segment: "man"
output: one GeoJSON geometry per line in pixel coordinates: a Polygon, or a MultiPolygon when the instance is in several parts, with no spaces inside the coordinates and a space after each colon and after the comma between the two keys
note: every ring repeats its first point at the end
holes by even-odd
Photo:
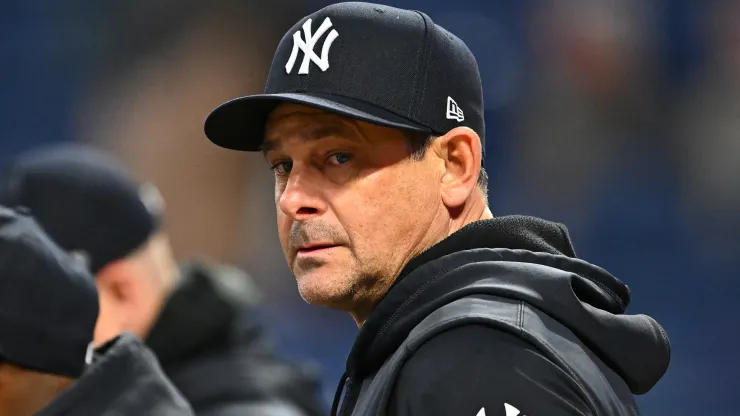
{"type": "Polygon", "coordinates": [[[76,145],[63,145],[34,151],[21,156],[11,166],[0,189],[0,197],[6,204],[27,206],[47,232],[65,249],[87,259],[99,289],[101,310],[95,332],[95,345],[102,345],[126,330],[147,341],[160,360],[166,374],[185,396],[198,415],[274,415],[297,416],[323,414],[315,374],[281,359],[265,345],[265,336],[259,326],[243,319],[247,306],[253,306],[254,290],[243,273],[237,275],[229,268],[195,262],[184,267],[181,274],[176,264],[163,226],[164,202],[154,186],[139,183],[115,159],[94,149],[76,145]]]}
{"type": "Polygon", "coordinates": [[[633,395],[648,392],[664,373],[669,362],[669,345],[664,330],[650,317],[623,314],[631,296],[628,287],[602,269],[577,259],[564,226],[524,216],[494,218],[486,203],[486,175],[481,165],[484,134],[482,91],[476,60],[463,42],[421,13],[365,3],[337,3],[302,19],[284,35],[275,54],[264,94],[232,100],[215,109],[206,120],[205,133],[213,143],[229,149],[262,152],[275,173],[275,196],[280,242],[301,294],[308,302],[349,312],[361,329],[347,362],[347,373],[338,390],[332,415],[462,415],[481,416],[638,415],[633,395]]]}
{"type": "Polygon", "coordinates": [[[63,145],[45,148],[22,155],[11,164],[0,187],[0,201],[6,205],[27,207],[46,232],[63,248],[85,259],[95,276],[100,299],[100,314],[95,330],[95,342],[98,347],[127,330],[142,339],[146,336],[175,285],[178,274],[166,234],[161,226],[164,203],[156,188],[150,184],[139,185],[113,158],[88,148],[74,145],[63,145]]]}
{"type": "Polygon", "coordinates": [[[188,405],[164,376],[152,354],[138,340],[127,334],[115,339],[95,353],[92,348],[93,332],[99,309],[98,296],[93,279],[79,260],[65,252],[49,239],[32,218],[25,213],[0,206],[0,414],[17,416],[92,415],[192,415],[188,405]]]}

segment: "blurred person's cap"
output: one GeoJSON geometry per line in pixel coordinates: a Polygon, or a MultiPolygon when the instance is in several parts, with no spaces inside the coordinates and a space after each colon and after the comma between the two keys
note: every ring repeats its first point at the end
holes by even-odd
{"type": "Polygon", "coordinates": [[[159,228],[164,210],[164,202],[156,187],[148,183],[140,184],[118,161],[104,153],[84,146],[66,144],[60,146],[48,147],[22,155],[14,161],[0,182],[0,205],[27,207],[44,230],[64,249],[86,259],[91,270],[95,275],[107,264],[125,257],[142,247],[159,228]]]}
{"type": "Polygon", "coordinates": [[[205,120],[205,133],[212,142],[224,148],[246,151],[259,151],[264,137],[265,124],[270,113],[281,103],[297,103],[378,125],[412,131],[441,135],[458,126],[466,126],[477,132],[482,142],[485,136],[482,87],[477,63],[472,53],[462,40],[436,24],[423,13],[367,3],[350,2],[331,5],[303,18],[288,31],[279,43],[270,69],[264,94],[236,98],[217,107],[205,120]]]}
{"type": "Polygon", "coordinates": [[[0,205],[0,357],[5,361],[26,369],[73,378],[78,378],[92,359],[92,345],[94,330],[99,311],[98,294],[94,280],[82,262],[64,251],[47,236],[33,218],[22,210],[13,210],[0,205]]]}

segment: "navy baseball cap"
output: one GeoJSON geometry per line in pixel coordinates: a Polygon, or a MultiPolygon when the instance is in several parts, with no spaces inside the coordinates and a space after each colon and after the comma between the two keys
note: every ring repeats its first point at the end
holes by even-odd
{"type": "Polygon", "coordinates": [[[88,147],[72,144],[42,148],[22,155],[13,162],[0,181],[0,205],[27,207],[44,230],[65,250],[78,253],[88,260],[91,271],[96,274],[107,264],[127,256],[146,243],[160,226],[164,203],[157,189],[152,184],[140,184],[117,160],[106,154],[88,147]]]}
{"type": "Polygon", "coordinates": [[[94,330],[99,311],[98,294],[93,278],[87,270],[83,262],[64,251],[52,241],[31,216],[21,210],[13,210],[0,205],[0,355],[3,360],[23,368],[45,373],[78,378],[92,358],[92,345],[94,330]]]}
{"type": "Polygon", "coordinates": [[[302,19],[289,30],[279,43],[272,62],[264,94],[236,98],[217,107],[205,120],[205,134],[216,145],[230,149],[246,151],[259,151],[264,137],[264,128],[269,115],[280,103],[297,103],[378,125],[441,136],[457,126],[466,126],[475,131],[483,143],[485,136],[481,79],[477,63],[472,53],[462,40],[434,23],[430,17],[420,12],[361,2],[346,2],[328,6],[302,19]]]}

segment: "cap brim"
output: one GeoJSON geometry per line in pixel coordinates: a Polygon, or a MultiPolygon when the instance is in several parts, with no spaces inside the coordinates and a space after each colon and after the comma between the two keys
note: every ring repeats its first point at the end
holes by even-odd
{"type": "Polygon", "coordinates": [[[265,124],[271,112],[282,103],[296,103],[338,114],[362,121],[377,125],[413,131],[432,133],[431,129],[373,105],[354,99],[329,94],[303,93],[284,93],[280,94],[262,94],[236,98],[217,107],[206,119],[204,128],[206,136],[215,144],[224,148],[243,151],[260,151],[264,136],[265,124]]]}

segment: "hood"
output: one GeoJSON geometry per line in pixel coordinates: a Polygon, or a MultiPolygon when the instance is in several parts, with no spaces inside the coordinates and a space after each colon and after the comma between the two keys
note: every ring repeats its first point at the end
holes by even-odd
{"type": "Polygon", "coordinates": [[[378,305],[361,329],[347,362],[347,372],[351,378],[358,378],[377,370],[404,340],[410,331],[429,314],[440,307],[455,300],[476,294],[494,295],[524,301],[550,315],[566,326],[606,364],[622,377],[634,394],[643,394],[652,388],[667,370],[670,354],[668,338],[661,326],[650,317],[643,315],[629,315],[625,313],[630,300],[630,291],[626,285],[604,270],[577,258],[564,226],[531,217],[511,216],[476,222],[456,232],[409,263],[395,284],[378,305]]]}
{"type": "Polygon", "coordinates": [[[248,405],[269,400],[284,400],[304,410],[307,415],[322,415],[326,413],[321,398],[318,372],[315,368],[292,363],[279,356],[274,350],[264,328],[251,312],[258,305],[259,293],[251,278],[239,269],[194,260],[181,268],[182,282],[171,296],[147,339],[147,343],[157,355],[167,375],[190,403],[196,412],[206,408],[212,409],[222,404],[232,406],[240,404],[248,405]],[[176,344],[170,341],[177,338],[176,344]]]}
{"type": "Polygon", "coordinates": [[[93,363],[79,379],[65,392],[40,412],[36,416],[87,416],[92,415],[141,416],[145,415],[168,416],[184,416],[193,414],[190,406],[165,376],[153,354],[132,334],[123,334],[98,350],[98,355],[93,363]]]}
{"type": "Polygon", "coordinates": [[[241,320],[247,309],[257,306],[260,293],[249,276],[244,272],[236,268],[195,260],[184,264],[180,268],[181,279],[178,286],[170,296],[147,338],[146,342],[158,358],[165,370],[211,351],[226,348],[233,344],[247,345],[260,340],[263,330],[256,324],[241,320]],[[177,338],[177,343],[170,342],[177,338]]]}

